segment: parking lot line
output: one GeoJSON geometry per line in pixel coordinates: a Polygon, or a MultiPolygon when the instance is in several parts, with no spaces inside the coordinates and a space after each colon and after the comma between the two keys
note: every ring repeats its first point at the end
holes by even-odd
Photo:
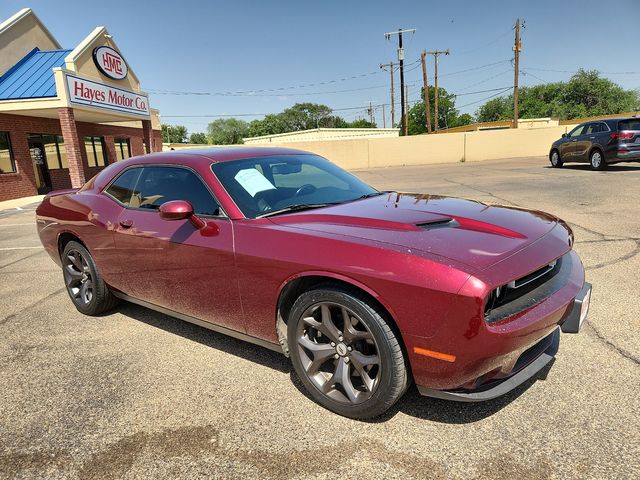
{"type": "Polygon", "coordinates": [[[2,247],[1,246],[0,251],[21,250],[39,249],[43,249],[43,247],[41,246],[25,246],[23,247],[2,247]]]}

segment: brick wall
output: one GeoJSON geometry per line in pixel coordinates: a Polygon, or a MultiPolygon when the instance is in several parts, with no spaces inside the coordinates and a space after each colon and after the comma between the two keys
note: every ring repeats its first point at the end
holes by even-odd
{"type": "MultiPolygon", "coordinates": [[[[37,133],[63,135],[60,120],[25,116],[0,113],[0,131],[9,131],[17,173],[0,173],[0,201],[28,196],[37,194],[36,180],[33,166],[28,147],[27,135],[31,133],[37,133]]],[[[135,128],[76,122],[77,133],[81,142],[80,152],[82,159],[84,176],[87,181],[103,167],[88,167],[86,152],[81,139],[86,136],[103,136],[107,145],[107,155],[110,163],[116,162],[114,142],[114,138],[129,138],[132,156],[144,154],[143,137],[143,128],[135,128]]],[[[68,169],[51,169],[50,173],[53,189],[71,188],[71,181],[68,169]]],[[[152,134],[154,151],[162,151],[161,132],[154,130],[152,134]]]]}

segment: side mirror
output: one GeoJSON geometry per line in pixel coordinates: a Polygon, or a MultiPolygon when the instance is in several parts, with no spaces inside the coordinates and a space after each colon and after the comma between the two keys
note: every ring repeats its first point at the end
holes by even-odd
{"type": "Polygon", "coordinates": [[[180,220],[190,218],[193,214],[193,207],[189,202],[181,200],[174,200],[162,204],[159,209],[160,218],[164,220],[180,220]]]}
{"type": "Polygon", "coordinates": [[[164,203],[160,206],[159,211],[160,217],[161,219],[170,221],[188,219],[196,229],[202,229],[207,226],[207,222],[194,214],[192,206],[190,202],[182,200],[175,200],[164,203]]]}
{"type": "Polygon", "coordinates": [[[567,137],[569,135],[566,133],[564,133],[560,136],[563,138],[567,137]]]}

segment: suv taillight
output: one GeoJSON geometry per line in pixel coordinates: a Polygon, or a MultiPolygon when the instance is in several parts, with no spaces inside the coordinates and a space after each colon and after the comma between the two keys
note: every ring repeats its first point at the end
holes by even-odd
{"type": "Polygon", "coordinates": [[[620,132],[616,133],[612,133],[610,137],[614,140],[620,140],[629,139],[633,138],[634,134],[635,133],[629,132],[620,132]]]}

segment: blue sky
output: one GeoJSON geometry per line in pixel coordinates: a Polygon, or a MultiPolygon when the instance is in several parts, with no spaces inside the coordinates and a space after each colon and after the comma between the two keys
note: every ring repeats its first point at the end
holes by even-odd
{"type": "MultiPolygon", "coordinates": [[[[626,88],[640,88],[640,74],[618,74],[614,72],[640,71],[638,60],[638,23],[640,16],[640,0],[619,0],[610,4],[590,0],[576,1],[401,1],[389,2],[344,0],[298,1],[112,1],[33,0],[28,3],[65,48],[72,48],[96,26],[105,24],[145,89],[151,93],[151,105],[160,109],[164,122],[184,124],[191,131],[203,131],[212,118],[190,116],[279,112],[297,102],[308,101],[328,104],[348,120],[363,116],[370,100],[375,105],[389,102],[389,73],[379,71],[378,65],[396,59],[396,40],[386,41],[383,33],[401,28],[417,28],[416,34],[404,37],[410,102],[418,99],[422,76],[417,60],[422,49],[451,49],[451,55],[440,59],[440,86],[460,95],[456,102],[463,112],[473,113],[492,92],[468,93],[512,86],[513,26],[518,15],[526,21],[521,59],[521,85],[568,79],[570,73],[545,70],[575,71],[579,67],[598,69],[626,88]],[[155,92],[163,90],[187,92],[225,92],[252,91],[252,95],[163,95],[155,92]],[[354,75],[358,78],[322,84],[354,75]],[[308,87],[278,89],[303,85],[308,87]]],[[[0,6],[0,19],[6,18],[25,6],[24,1],[3,0],[0,6]]],[[[376,108],[376,121],[382,127],[382,109],[376,108]]],[[[250,120],[261,115],[242,117],[250,120]]],[[[433,75],[432,59],[428,67],[433,75]]]]}

